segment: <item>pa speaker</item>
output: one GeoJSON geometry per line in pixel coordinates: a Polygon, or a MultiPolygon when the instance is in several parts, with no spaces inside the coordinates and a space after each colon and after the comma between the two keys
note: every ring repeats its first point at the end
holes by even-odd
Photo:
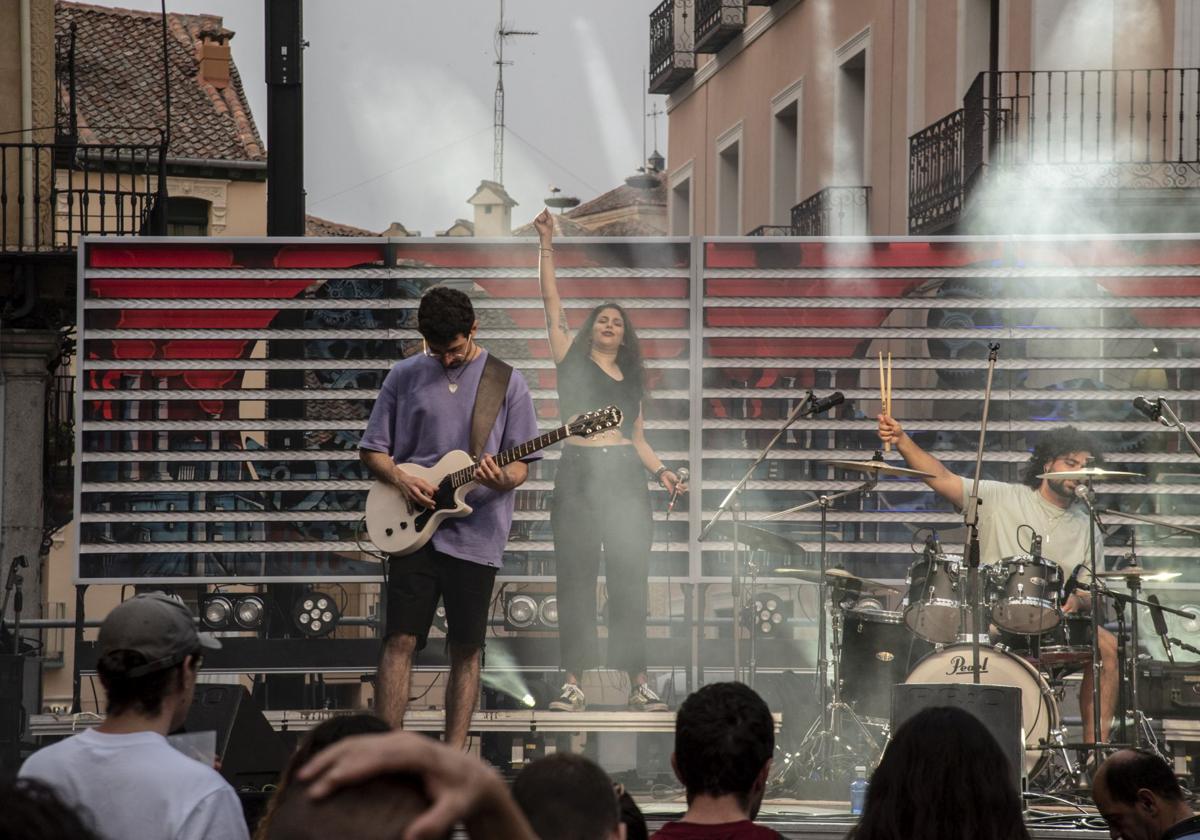
{"type": "Polygon", "coordinates": [[[221,763],[220,771],[235,789],[258,789],[277,782],[288,758],[288,752],[283,742],[262,713],[253,703],[244,686],[223,684],[201,684],[196,686],[195,695],[183,729],[189,732],[215,731],[217,757],[221,763]]]}
{"type": "Polygon", "coordinates": [[[891,730],[894,734],[904,722],[925,708],[945,706],[954,707],[970,713],[980,721],[997,742],[1008,760],[1011,782],[1019,798],[1022,794],[1025,765],[1021,689],[1014,686],[991,685],[967,683],[946,684],[897,684],[892,689],[891,730]]]}

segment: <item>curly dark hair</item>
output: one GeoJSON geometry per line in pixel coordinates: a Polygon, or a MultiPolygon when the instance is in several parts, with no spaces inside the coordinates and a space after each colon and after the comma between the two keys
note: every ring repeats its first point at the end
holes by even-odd
{"type": "Polygon", "coordinates": [[[67,803],[53,788],[34,778],[21,778],[0,781],[0,801],[5,804],[0,810],[0,838],[37,838],[41,840],[91,840],[100,836],[91,828],[90,811],[79,803],[67,803]]]}
{"type": "Polygon", "coordinates": [[[846,835],[847,840],[908,840],[917,836],[929,840],[1029,840],[1018,792],[1011,782],[1008,760],[999,744],[979,720],[964,710],[948,707],[931,707],[920,711],[897,729],[871,779],[862,815],[856,827],[846,835]]]}
{"type": "Polygon", "coordinates": [[[462,291],[445,286],[435,286],[427,291],[422,297],[418,309],[418,330],[427,342],[438,345],[445,345],[460,335],[467,336],[476,320],[475,312],[469,297],[462,291]]]}
{"type": "Polygon", "coordinates": [[[704,686],[686,698],[677,712],[674,747],[676,769],[686,789],[689,806],[696,795],[721,796],[734,793],[743,809],[747,808],[756,778],[774,753],[774,722],[768,706],[757,693],[741,682],[720,682],[704,686]]]}
{"type": "Polygon", "coordinates": [[[616,361],[624,376],[635,385],[635,392],[639,400],[643,397],[645,386],[644,362],[637,333],[625,309],[619,303],[609,301],[594,307],[576,334],[566,355],[567,360],[586,360],[590,352],[593,327],[600,313],[607,309],[615,309],[624,321],[624,336],[622,345],[618,349],[616,361]]]}
{"type": "Polygon", "coordinates": [[[1037,476],[1046,471],[1046,465],[1062,455],[1074,452],[1086,451],[1092,455],[1092,463],[1097,466],[1102,466],[1104,461],[1100,446],[1096,438],[1071,426],[1065,426],[1044,434],[1033,450],[1029,460],[1022,470],[1022,482],[1031,488],[1037,489],[1042,482],[1037,476]]]}

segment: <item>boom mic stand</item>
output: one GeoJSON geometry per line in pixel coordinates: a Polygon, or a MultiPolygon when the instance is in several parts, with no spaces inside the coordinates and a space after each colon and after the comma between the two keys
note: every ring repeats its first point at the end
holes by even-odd
{"type": "Polygon", "coordinates": [[[1158,406],[1162,416],[1161,421],[1166,425],[1172,426],[1180,432],[1194,453],[1200,458],[1200,446],[1190,433],[1187,425],[1183,423],[1165,400],[1160,397],[1158,400],[1158,406]]]}
{"type": "Polygon", "coordinates": [[[968,534],[963,554],[968,564],[968,584],[971,614],[972,682],[976,685],[980,685],[980,638],[983,631],[983,616],[979,570],[980,562],[979,527],[978,508],[980,504],[979,489],[994,373],[999,347],[998,343],[990,343],[989,350],[986,385],[972,489],[964,507],[963,515],[968,534]]]}
{"type": "Polygon", "coordinates": [[[817,400],[812,391],[808,391],[804,400],[789,414],[784,423],[757,456],[741,478],[727,494],[710,520],[703,528],[697,538],[697,542],[703,542],[724,514],[729,511],[731,517],[733,542],[733,566],[731,580],[733,600],[733,672],[735,681],[741,681],[740,633],[738,623],[740,608],[740,595],[741,543],[738,536],[738,524],[741,493],[754,471],[765,459],[782,435],[798,418],[825,411],[841,403],[845,399],[839,391],[822,400],[817,400]]]}

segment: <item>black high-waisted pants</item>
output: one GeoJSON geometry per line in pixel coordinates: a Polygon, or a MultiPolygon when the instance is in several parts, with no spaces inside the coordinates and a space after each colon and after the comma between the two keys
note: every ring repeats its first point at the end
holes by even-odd
{"type": "Polygon", "coordinates": [[[561,660],[563,669],[579,677],[584,669],[599,667],[596,588],[600,564],[603,557],[608,594],[608,667],[636,674],[644,671],[649,560],[653,532],[646,472],[633,445],[594,447],[566,445],[559,463],[552,502],[551,519],[555,543],[561,660]]]}

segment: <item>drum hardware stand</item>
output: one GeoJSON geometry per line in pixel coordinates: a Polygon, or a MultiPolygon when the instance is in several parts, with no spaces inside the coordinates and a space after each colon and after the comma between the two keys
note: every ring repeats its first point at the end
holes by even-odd
{"type": "Polygon", "coordinates": [[[971,613],[972,683],[980,685],[980,638],[983,632],[983,614],[980,581],[980,556],[978,508],[980,504],[979,489],[994,373],[999,347],[998,343],[990,343],[989,347],[987,375],[972,489],[966,501],[963,513],[967,534],[964,555],[968,568],[968,585],[971,613]]]}
{"type": "MultiPolygon", "coordinates": [[[[742,681],[741,664],[741,637],[739,624],[741,561],[741,543],[738,537],[738,513],[741,495],[753,472],[764,460],[784,433],[798,418],[829,409],[842,400],[839,392],[824,400],[817,400],[812,391],[808,391],[806,396],[789,415],[783,424],[750,465],[744,474],[723,499],[713,516],[703,528],[697,538],[697,542],[703,542],[724,514],[729,511],[731,517],[733,542],[733,567],[731,577],[733,601],[733,674],[735,680],[742,681]],[[831,404],[835,396],[839,399],[831,404]]],[[[825,699],[823,687],[819,698],[823,705],[825,699]]],[[[822,581],[822,598],[824,593],[822,581]]]]}
{"type": "Polygon", "coordinates": [[[799,751],[811,744],[813,759],[810,771],[827,777],[833,774],[833,746],[841,740],[841,715],[848,716],[870,745],[876,756],[880,751],[878,743],[867,727],[850,706],[842,700],[840,667],[843,629],[840,604],[830,603],[828,609],[833,618],[832,650],[833,666],[832,682],[833,697],[826,703],[826,694],[829,682],[830,661],[826,656],[827,632],[827,617],[826,590],[831,588],[836,593],[840,587],[827,584],[828,558],[827,529],[830,503],[855,494],[870,492],[878,482],[872,477],[857,487],[831,495],[821,495],[816,499],[766,517],[762,521],[771,521],[787,515],[816,507],[820,508],[820,535],[818,599],[820,612],[818,624],[818,700],[821,714],[806,733],[799,751]]]}
{"type": "Polygon", "coordinates": [[[1091,664],[1092,682],[1092,713],[1093,741],[1090,749],[1095,752],[1097,768],[1100,762],[1100,754],[1104,747],[1101,741],[1101,711],[1100,706],[1101,684],[1101,664],[1099,647],[1100,613],[1100,584],[1097,575],[1097,558],[1096,531],[1100,526],[1099,515],[1094,503],[1096,498],[1090,477],[1084,485],[1076,485],[1075,494],[1086,506],[1089,516],[1089,550],[1088,555],[1089,569],[1091,576],[1089,589],[1091,602],[1092,644],[1092,660],[1091,664]]]}

